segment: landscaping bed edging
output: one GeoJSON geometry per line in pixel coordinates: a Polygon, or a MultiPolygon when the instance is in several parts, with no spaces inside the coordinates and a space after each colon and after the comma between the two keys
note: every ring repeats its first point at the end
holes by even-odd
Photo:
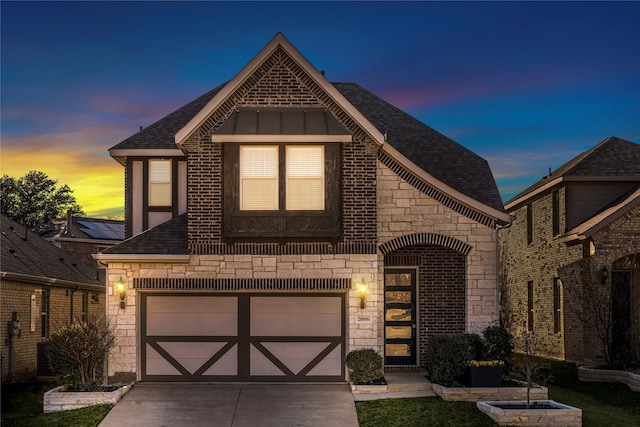
{"type": "Polygon", "coordinates": [[[580,381],[591,382],[616,382],[625,384],[633,391],[640,391],[640,374],[637,374],[627,371],[612,370],[594,367],[589,367],[583,366],[578,368],[578,377],[580,381]]]}
{"type": "MultiPolygon", "coordinates": [[[[523,387],[447,387],[437,384],[432,384],[432,388],[435,393],[444,400],[449,401],[461,401],[476,402],[486,400],[495,401],[518,400],[526,400],[527,396],[527,388],[525,384],[523,387]]],[[[548,387],[536,386],[530,389],[530,400],[548,400],[548,387]]]]}
{"type": "Polygon", "coordinates": [[[554,407],[551,409],[504,409],[493,405],[517,404],[520,405],[526,405],[526,400],[519,401],[483,401],[477,402],[477,409],[486,414],[500,425],[536,427],[554,427],[558,426],[573,427],[582,427],[582,409],[574,407],[550,400],[541,400],[536,402],[544,405],[548,405],[554,407]]]}
{"type": "Polygon", "coordinates": [[[57,412],[82,408],[95,405],[106,404],[114,404],[126,393],[131,389],[132,384],[127,384],[119,387],[113,391],[105,392],[76,392],[66,391],[68,385],[59,386],[44,393],[43,400],[43,413],[57,412]]]}

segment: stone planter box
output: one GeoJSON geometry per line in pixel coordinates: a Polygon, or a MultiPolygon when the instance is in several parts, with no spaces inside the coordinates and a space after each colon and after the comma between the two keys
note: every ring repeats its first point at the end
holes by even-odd
{"type": "Polygon", "coordinates": [[[632,391],[640,391],[640,374],[636,374],[628,371],[611,370],[607,369],[590,367],[578,367],[578,377],[580,381],[593,382],[616,382],[626,384],[632,391]]]}
{"type": "MultiPolygon", "coordinates": [[[[511,386],[501,387],[447,387],[437,384],[433,384],[432,388],[435,393],[444,400],[451,401],[463,401],[476,402],[486,400],[496,401],[517,400],[526,400],[527,396],[527,388],[523,382],[523,387],[515,387],[511,386]]],[[[548,388],[541,386],[536,386],[531,388],[530,393],[530,400],[544,400],[548,399],[548,388]]]]}
{"type": "Polygon", "coordinates": [[[380,393],[384,393],[388,391],[388,385],[357,385],[350,383],[352,394],[361,394],[380,393]]]}
{"type": "Polygon", "coordinates": [[[90,406],[104,404],[114,404],[127,392],[131,389],[132,384],[124,385],[110,392],[74,392],[66,391],[68,385],[59,386],[44,393],[43,400],[43,413],[49,413],[77,409],[90,406]]]}
{"type": "MultiPolygon", "coordinates": [[[[577,408],[559,403],[552,400],[535,401],[537,403],[550,406],[553,408],[529,409],[523,408],[505,409],[495,406],[509,404],[526,405],[526,400],[521,401],[485,401],[477,402],[477,408],[486,414],[500,425],[518,426],[549,427],[555,427],[559,426],[570,427],[582,427],[582,410],[577,408]]],[[[535,402],[531,399],[531,403],[535,402]]]]}

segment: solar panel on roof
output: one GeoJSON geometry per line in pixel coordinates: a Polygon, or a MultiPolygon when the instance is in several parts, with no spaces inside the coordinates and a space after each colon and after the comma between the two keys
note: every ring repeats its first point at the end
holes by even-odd
{"type": "Polygon", "coordinates": [[[98,222],[78,220],[77,223],[83,228],[83,232],[96,239],[119,240],[124,240],[124,223],[102,222],[98,222]]]}

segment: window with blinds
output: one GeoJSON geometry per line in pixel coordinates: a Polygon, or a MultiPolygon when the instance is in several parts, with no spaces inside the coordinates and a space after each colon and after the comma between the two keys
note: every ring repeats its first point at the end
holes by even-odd
{"type": "Polygon", "coordinates": [[[170,206],[172,197],[171,192],[171,160],[149,160],[149,206],[170,206]]]}
{"type": "Polygon", "coordinates": [[[279,166],[278,157],[278,146],[240,146],[240,210],[279,210],[278,179],[278,170],[279,166]]]}
{"type": "Polygon", "coordinates": [[[286,146],[286,210],[324,210],[324,146],[286,146]]]}

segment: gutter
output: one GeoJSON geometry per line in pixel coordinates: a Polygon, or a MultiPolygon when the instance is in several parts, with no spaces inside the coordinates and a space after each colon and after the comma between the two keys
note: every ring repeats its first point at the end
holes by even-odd
{"type": "Polygon", "coordinates": [[[77,290],[79,289],[97,292],[105,292],[105,284],[94,284],[77,282],[60,279],[16,273],[6,272],[1,272],[0,277],[4,280],[13,280],[26,283],[43,285],[48,286],[54,286],[64,288],[77,290]]]}
{"type": "Polygon", "coordinates": [[[102,264],[121,262],[150,263],[189,263],[190,259],[190,254],[183,255],[173,254],[106,254],[98,253],[91,256],[102,264]]]}

